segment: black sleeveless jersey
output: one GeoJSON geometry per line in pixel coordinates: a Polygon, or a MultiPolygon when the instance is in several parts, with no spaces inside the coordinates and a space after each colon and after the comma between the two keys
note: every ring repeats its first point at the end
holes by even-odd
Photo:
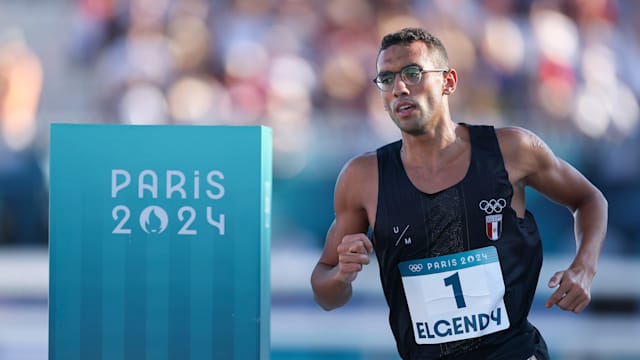
{"type": "Polygon", "coordinates": [[[433,194],[423,193],[412,184],[402,164],[400,153],[402,142],[398,141],[377,149],[379,187],[376,218],[373,233],[373,242],[379,265],[383,291],[390,310],[389,321],[400,355],[405,359],[526,359],[535,354],[539,360],[548,358],[544,341],[538,332],[527,320],[542,264],[541,240],[533,215],[527,211],[524,218],[519,218],[511,207],[512,189],[493,127],[461,124],[468,128],[471,145],[471,161],[465,177],[457,184],[433,194]],[[481,337],[432,345],[419,345],[414,339],[413,327],[398,265],[402,261],[436,257],[488,246],[496,247],[505,284],[504,302],[509,316],[510,328],[481,337]],[[500,222],[488,215],[502,214],[500,222]]]}

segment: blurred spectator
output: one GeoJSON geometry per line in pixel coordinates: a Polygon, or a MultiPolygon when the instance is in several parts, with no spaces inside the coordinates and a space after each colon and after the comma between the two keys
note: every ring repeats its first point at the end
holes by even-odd
{"type": "MultiPolygon", "coordinates": [[[[635,68],[640,52],[638,30],[640,7],[635,2],[608,0],[430,0],[337,0],[317,1],[295,0],[160,0],[77,0],[71,54],[76,63],[91,68],[98,81],[96,88],[103,120],[122,123],[267,125],[274,129],[274,192],[312,187],[319,193],[331,195],[337,164],[354,154],[398,137],[398,133],[386,118],[371,79],[375,73],[374,56],[381,35],[407,26],[420,25],[437,32],[450,50],[450,58],[463,84],[453,98],[457,121],[498,125],[523,125],[539,133],[559,155],[585,171],[612,199],[621,196],[635,204],[640,198],[637,176],[626,177],[621,191],[620,168],[638,165],[621,164],[619,158],[637,158],[639,149],[631,144],[638,134],[640,78],[635,68]],[[278,181],[288,184],[296,181],[307,185],[277,187],[278,181]]],[[[282,205],[282,222],[322,230],[332,214],[307,214],[282,205]]],[[[607,245],[614,249],[629,249],[636,232],[628,218],[611,216],[611,233],[619,224],[622,236],[607,245]]],[[[562,210],[532,195],[531,205],[545,207],[543,221],[552,224],[562,210]]],[[[550,234],[562,234],[572,230],[551,226],[550,234]]],[[[314,231],[313,236],[319,245],[324,234],[314,231]]],[[[275,194],[290,199],[296,194],[275,194]]]]}
{"type": "Polygon", "coordinates": [[[33,142],[36,134],[36,114],[42,86],[43,74],[40,60],[30,49],[23,38],[22,33],[16,30],[9,30],[0,34],[0,244],[29,245],[39,245],[46,244],[47,199],[44,181],[33,142]]]}

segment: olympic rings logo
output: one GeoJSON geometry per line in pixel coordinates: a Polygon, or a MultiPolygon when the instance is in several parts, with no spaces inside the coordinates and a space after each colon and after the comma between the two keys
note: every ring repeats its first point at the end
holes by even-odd
{"type": "Polygon", "coordinates": [[[423,269],[423,265],[421,264],[410,264],[409,266],[408,264],[408,269],[412,272],[419,272],[423,269]]]}
{"type": "Polygon", "coordinates": [[[490,199],[489,201],[485,200],[482,200],[479,204],[480,209],[486,212],[486,214],[490,215],[494,213],[500,213],[505,208],[507,204],[505,199],[501,198],[497,199],[490,199]]]}

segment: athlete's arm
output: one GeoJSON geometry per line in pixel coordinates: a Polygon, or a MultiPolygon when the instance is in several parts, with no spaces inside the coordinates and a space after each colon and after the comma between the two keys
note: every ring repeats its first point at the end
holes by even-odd
{"type": "Polygon", "coordinates": [[[326,310],[334,309],[347,303],[352,295],[352,283],[364,266],[369,263],[369,254],[374,249],[366,234],[369,224],[363,197],[369,195],[366,190],[372,180],[377,182],[376,173],[370,175],[371,166],[373,159],[370,154],[354,159],[345,165],[336,183],[334,198],[335,219],[327,233],[325,245],[322,254],[311,275],[311,283],[316,303],[326,310]]]}
{"type": "Polygon", "coordinates": [[[577,250],[575,258],[566,270],[556,272],[547,285],[552,288],[558,287],[547,301],[545,307],[556,305],[566,311],[581,312],[588,304],[591,298],[590,291],[592,280],[595,275],[599,256],[606,233],[608,217],[608,204],[602,193],[574,167],[554,155],[547,145],[536,135],[524,129],[512,128],[505,132],[511,132],[512,138],[518,144],[518,150],[511,153],[516,155],[523,184],[533,188],[550,199],[569,208],[573,215],[577,250]]]}

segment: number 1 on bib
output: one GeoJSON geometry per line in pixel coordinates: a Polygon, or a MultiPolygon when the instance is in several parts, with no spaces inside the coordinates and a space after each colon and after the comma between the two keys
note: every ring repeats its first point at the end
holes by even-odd
{"type": "Polygon", "coordinates": [[[458,271],[454,273],[454,274],[444,279],[445,286],[451,286],[455,297],[456,305],[458,309],[467,307],[464,298],[460,280],[458,271]]]}

